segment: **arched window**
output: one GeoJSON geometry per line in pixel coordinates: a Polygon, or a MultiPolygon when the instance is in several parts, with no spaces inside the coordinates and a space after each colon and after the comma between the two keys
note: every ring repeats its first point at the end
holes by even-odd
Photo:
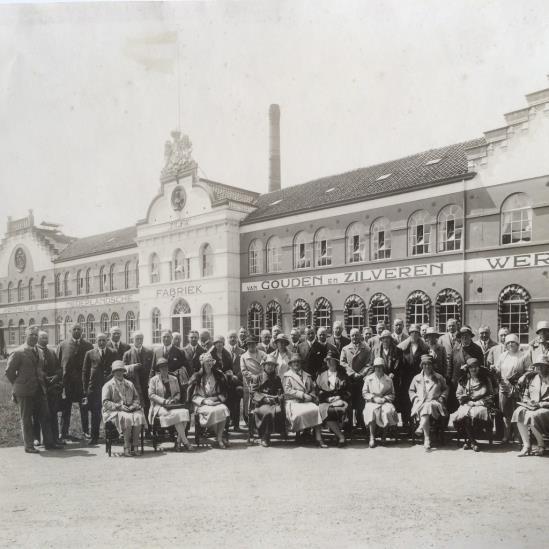
{"type": "Polygon", "coordinates": [[[116,287],[115,264],[111,264],[109,271],[109,287],[110,291],[112,291],[116,290],[116,287]]]}
{"type": "Polygon", "coordinates": [[[36,326],[36,322],[34,318],[32,316],[29,320],[28,326],[30,327],[32,326],[36,326]]]}
{"type": "Polygon", "coordinates": [[[523,287],[513,284],[504,288],[499,295],[498,304],[498,320],[499,328],[507,328],[510,332],[518,335],[521,343],[528,343],[530,317],[529,316],[529,306],[531,298],[529,293],[523,287]]]}
{"type": "Polygon", "coordinates": [[[211,247],[208,243],[202,245],[200,254],[201,274],[203,276],[211,276],[214,274],[213,251],[211,247]]]}
{"type": "Polygon", "coordinates": [[[4,285],[0,284],[0,303],[4,302],[3,301],[3,286],[4,285]]]}
{"type": "Polygon", "coordinates": [[[379,322],[383,322],[388,326],[391,324],[391,304],[389,299],[384,293],[376,293],[371,297],[368,312],[369,326],[375,327],[379,322]]]}
{"type": "Polygon", "coordinates": [[[111,327],[118,326],[119,326],[120,322],[120,318],[117,312],[113,312],[111,315],[110,323],[111,321],[111,327]]]}
{"type": "Polygon", "coordinates": [[[160,282],[160,263],[159,256],[154,252],[150,257],[150,266],[149,270],[150,274],[150,283],[156,283],[160,282]]]}
{"type": "Polygon", "coordinates": [[[274,273],[282,271],[282,247],[280,239],[276,236],[272,236],[267,243],[267,273],[274,273]]]}
{"type": "Polygon", "coordinates": [[[445,333],[447,330],[447,322],[451,319],[455,319],[460,327],[462,323],[462,319],[463,303],[461,295],[455,290],[447,288],[439,292],[436,298],[435,305],[435,311],[437,328],[440,333],[445,333]]]}
{"type": "Polygon", "coordinates": [[[408,327],[412,324],[430,324],[431,299],[422,291],[418,290],[413,292],[408,296],[406,304],[406,316],[408,327]]]}
{"type": "Polygon", "coordinates": [[[248,251],[248,259],[249,275],[255,275],[263,273],[263,246],[261,241],[257,239],[253,239],[250,244],[248,251]]]}
{"type": "Polygon", "coordinates": [[[139,286],[139,262],[137,259],[135,269],[135,287],[138,288],[139,286]]]}
{"type": "Polygon", "coordinates": [[[297,269],[311,268],[312,258],[312,244],[307,234],[302,231],[295,235],[293,244],[294,262],[294,268],[297,269]]]}
{"type": "Polygon", "coordinates": [[[19,302],[23,301],[23,284],[21,280],[18,282],[17,291],[17,298],[19,302]]]}
{"type": "Polygon", "coordinates": [[[304,299],[298,298],[294,303],[293,309],[292,311],[293,327],[303,329],[310,325],[311,325],[311,310],[309,305],[304,299]]]}
{"type": "Polygon", "coordinates": [[[55,343],[58,344],[60,343],[62,339],[63,329],[63,319],[60,315],[56,318],[55,325],[55,343]]]}
{"type": "Polygon", "coordinates": [[[34,282],[33,278],[31,278],[29,279],[28,288],[28,299],[31,301],[35,299],[34,288],[34,282]]]}
{"type": "Polygon", "coordinates": [[[532,221],[533,213],[530,198],[524,193],[516,193],[511,195],[503,202],[501,210],[501,241],[502,245],[528,242],[532,240],[532,221]]]}
{"type": "Polygon", "coordinates": [[[88,268],[86,271],[85,282],[85,290],[86,294],[89,294],[91,291],[91,268],[88,268]]]}
{"type": "Polygon", "coordinates": [[[271,330],[273,326],[277,325],[278,326],[282,326],[282,319],[281,308],[280,304],[276,301],[272,300],[267,304],[266,309],[266,329],[271,330]]]}
{"type": "Polygon", "coordinates": [[[177,249],[174,254],[172,263],[173,267],[172,278],[174,280],[182,280],[187,278],[187,272],[185,259],[185,255],[181,249],[177,249]]]}
{"type": "Polygon", "coordinates": [[[47,299],[48,297],[48,288],[47,281],[45,276],[44,275],[41,279],[40,286],[40,291],[41,299],[47,299]]]}
{"type": "Polygon", "coordinates": [[[12,303],[14,301],[13,290],[13,283],[9,281],[7,289],[8,295],[7,300],[8,298],[8,303],[12,303]]]}
{"type": "Polygon", "coordinates": [[[456,205],[448,205],[441,209],[438,218],[438,251],[445,251],[461,250],[463,239],[463,226],[464,222],[462,208],[456,205]]]}
{"type": "Polygon", "coordinates": [[[328,266],[332,264],[332,247],[331,242],[328,237],[328,233],[325,228],[321,228],[316,232],[314,240],[315,246],[315,262],[316,266],[328,266]]]}
{"type": "Polygon", "coordinates": [[[21,345],[25,343],[25,321],[22,319],[19,320],[18,329],[18,344],[21,345]]]}
{"type": "Polygon", "coordinates": [[[16,345],[16,333],[14,324],[13,320],[9,320],[8,325],[8,346],[12,346],[16,345]]]}
{"type": "Polygon", "coordinates": [[[152,332],[152,343],[157,344],[161,343],[161,333],[162,329],[161,322],[161,316],[160,312],[158,308],[154,308],[152,312],[151,320],[152,332]]]}
{"type": "Polygon", "coordinates": [[[72,292],[70,290],[70,277],[69,279],[70,273],[68,272],[67,271],[64,275],[64,280],[63,285],[64,295],[66,296],[70,296],[72,292]]]}
{"type": "Polygon", "coordinates": [[[84,291],[84,277],[81,270],[77,270],[77,295],[81,295],[84,291]]]}
{"type": "Polygon", "coordinates": [[[248,322],[248,333],[254,337],[259,338],[261,331],[263,327],[263,308],[260,303],[254,302],[248,308],[248,312],[247,316],[248,322]]]}
{"type": "Polygon", "coordinates": [[[104,313],[102,313],[100,319],[100,329],[102,333],[108,334],[110,329],[110,323],[108,314],[104,313]]]}
{"type": "Polygon", "coordinates": [[[125,263],[124,270],[124,289],[129,289],[131,285],[130,275],[131,271],[131,263],[132,262],[128,261],[125,263]]]}
{"type": "Polygon", "coordinates": [[[182,316],[191,314],[191,310],[187,302],[183,299],[179,299],[176,303],[173,309],[173,316],[182,316]]]}
{"type": "Polygon", "coordinates": [[[83,336],[86,340],[87,339],[87,335],[86,330],[87,329],[85,316],[81,314],[77,316],[77,324],[80,324],[81,328],[82,328],[83,336]]]}
{"type": "Polygon", "coordinates": [[[214,326],[213,309],[210,304],[204,304],[201,311],[201,324],[203,330],[208,330],[212,335],[214,332],[214,326]]]}
{"type": "Polygon", "coordinates": [[[95,344],[96,340],[95,324],[95,320],[94,315],[90,314],[87,316],[85,329],[86,339],[88,339],[90,343],[95,344]]]}
{"type": "Polygon", "coordinates": [[[430,217],[427,211],[421,210],[416,212],[410,217],[408,225],[408,235],[409,255],[420,255],[430,253],[430,236],[431,230],[430,217]]]}
{"type": "Polygon", "coordinates": [[[126,315],[126,342],[133,343],[133,335],[137,328],[137,323],[135,313],[132,311],[128,311],[126,315]]]}
{"type": "Polygon", "coordinates": [[[363,299],[357,295],[351,295],[345,300],[344,307],[344,326],[348,336],[350,333],[351,329],[355,328],[359,329],[361,333],[366,321],[366,306],[363,299]]]}
{"type": "Polygon", "coordinates": [[[320,297],[315,301],[314,308],[314,323],[315,329],[322,327],[324,327],[331,330],[332,320],[332,306],[330,302],[324,297],[320,297]]]}
{"type": "Polygon", "coordinates": [[[61,273],[60,275],[60,273],[55,276],[55,289],[54,287],[56,297],[62,296],[61,273]]]}
{"type": "Polygon", "coordinates": [[[345,241],[346,243],[346,263],[352,263],[361,262],[366,260],[365,245],[365,231],[363,225],[356,222],[349,225],[346,231],[345,241]]]}
{"type": "Polygon", "coordinates": [[[373,222],[371,228],[371,258],[374,260],[389,259],[391,256],[391,236],[390,223],[388,219],[382,216],[373,222]]]}

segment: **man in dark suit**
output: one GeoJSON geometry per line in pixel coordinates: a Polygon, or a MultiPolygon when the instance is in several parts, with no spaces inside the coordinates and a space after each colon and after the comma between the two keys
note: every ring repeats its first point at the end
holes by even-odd
{"type": "Polygon", "coordinates": [[[245,352],[247,349],[247,345],[246,341],[248,337],[247,330],[243,327],[242,326],[239,330],[238,335],[238,344],[245,352]]]}
{"type": "Polygon", "coordinates": [[[298,328],[292,328],[290,335],[290,343],[286,351],[291,354],[299,354],[299,346],[301,341],[301,336],[300,332],[298,328]]]}
{"type": "Polygon", "coordinates": [[[308,368],[307,372],[312,376],[314,381],[324,368],[325,366],[324,360],[329,350],[332,350],[335,356],[339,356],[337,349],[327,341],[327,329],[324,327],[320,327],[317,331],[317,338],[312,344],[309,353],[308,362],[304,367],[308,368]]]}
{"type": "MultiPolygon", "coordinates": [[[[42,353],[44,360],[44,371],[51,432],[54,441],[58,441],[59,436],[58,413],[60,410],[61,397],[63,388],[62,379],[63,372],[56,354],[48,348],[48,341],[49,337],[47,331],[39,331],[38,340],[38,348],[42,353]]],[[[40,441],[40,426],[39,415],[36,410],[33,418],[34,430],[34,439],[40,441]]]]}
{"type": "Polygon", "coordinates": [[[26,342],[10,354],[5,372],[6,376],[12,385],[14,398],[19,406],[25,453],[38,453],[33,444],[33,412],[36,410],[44,438],[45,449],[59,449],[63,447],[56,445],[51,432],[48,406],[46,392],[46,385],[43,367],[44,358],[41,351],[37,348],[38,334],[39,330],[37,326],[30,326],[26,331],[26,342]]]}
{"type": "Polygon", "coordinates": [[[240,430],[240,403],[243,397],[243,378],[240,363],[240,356],[246,352],[238,344],[238,336],[236,330],[231,330],[228,334],[226,347],[225,348],[230,355],[231,359],[231,363],[232,377],[229,381],[229,391],[227,404],[231,415],[230,417],[233,428],[236,432],[240,430]]]}
{"type": "Polygon", "coordinates": [[[308,371],[308,366],[309,356],[310,350],[312,346],[316,339],[316,331],[312,326],[308,326],[306,330],[306,336],[305,341],[301,342],[298,346],[298,352],[301,358],[303,365],[303,369],[308,371]]]}
{"type": "Polygon", "coordinates": [[[127,368],[127,376],[134,384],[140,396],[146,417],[150,406],[148,395],[148,385],[152,366],[153,356],[153,351],[143,346],[144,334],[140,330],[133,333],[133,344],[124,354],[123,361],[127,368]]]}
{"type": "Polygon", "coordinates": [[[169,372],[177,376],[178,378],[182,394],[188,384],[188,372],[190,367],[183,351],[179,349],[172,344],[172,334],[171,330],[164,330],[162,333],[162,346],[153,350],[152,365],[149,376],[152,377],[157,373],[157,361],[161,358],[168,360],[168,368],[169,372]]]}
{"type": "Polygon", "coordinates": [[[333,325],[333,335],[326,340],[337,349],[337,356],[339,357],[343,348],[349,344],[351,340],[343,335],[343,325],[341,321],[335,321],[333,325]]]}
{"type": "Polygon", "coordinates": [[[478,338],[475,342],[481,349],[483,353],[484,361],[484,366],[486,367],[488,363],[488,355],[491,348],[497,345],[497,343],[491,339],[491,331],[489,326],[484,325],[479,328],[478,334],[478,338]]]}
{"type": "Polygon", "coordinates": [[[80,324],[74,324],[71,331],[72,337],[60,343],[57,349],[57,355],[63,370],[63,383],[64,397],[62,403],[61,438],[64,439],[68,437],[73,402],[79,403],[82,428],[85,437],[89,435],[89,424],[87,414],[85,408],[82,404],[83,393],[82,380],[82,369],[86,352],[93,348],[92,344],[82,338],[82,329],[80,324]]]}
{"type": "Polygon", "coordinates": [[[97,335],[96,347],[87,352],[84,358],[82,378],[84,399],[84,403],[86,407],[86,414],[91,413],[91,434],[90,445],[97,445],[101,420],[102,403],[101,392],[104,384],[111,372],[111,365],[117,358],[116,352],[112,349],[107,347],[107,338],[106,334],[101,333],[97,335]]]}
{"type": "Polygon", "coordinates": [[[209,351],[212,347],[213,343],[211,339],[211,335],[209,331],[207,330],[202,330],[200,333],[199,342],[201,346],[205,351],[209,351]]]}
{"type": "Polygon", "coordinates": [[[115,351],[116,355],[116,360],[123,360],[124,353],[131,347],[126,343],[121,341],[121,329],[117,326],[113,326],[110,330],[110,340],[107,345],[111,349],[115,351]]]}
{"type": "Polygon", "coordinates": [[[206,350],[198,343],[199,339],[199,333],[195,330],[191,330],[188,335],[189,344],[182,349],[184,353],[189,367],[188,373],[189,377],[200,369],[201,365],[200,364],[199,358],[206,350]]]}
{"type": "Polygon", "coordinates": [[[261,331],[260,338],[260,343],[257,345],[257,349],[262,351],[268,355],[276,350],[276,345],[271,344],[271,334],[269,330],[266,329],[261,331]]]}

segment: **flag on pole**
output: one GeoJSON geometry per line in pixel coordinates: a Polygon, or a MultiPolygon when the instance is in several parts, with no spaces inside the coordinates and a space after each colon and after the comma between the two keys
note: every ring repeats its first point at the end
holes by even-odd
{"type": "Polygon", "coordinates": [[[176,68],[178,53],[178,37],[177,32],[165,32],[158,34],[150,35],[128,39],[124,47],[124,51],[125,55],[140,65],[146,70],[166,74],[174,74],[176,68]]]}

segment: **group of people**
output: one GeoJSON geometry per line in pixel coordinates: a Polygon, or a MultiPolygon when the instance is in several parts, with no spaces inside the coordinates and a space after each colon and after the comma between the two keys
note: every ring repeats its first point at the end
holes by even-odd
{"type": "Polygon", "coordinates": [[[5,372],[20,410],[25,452],[36,453],[36,440],[42,437],[46,449],[62,448],[68,436],[73,403],[79,404],[82,429],[90,444],[98,444],[101,421],[112,424],[124,437],[124,455],[133,456],[142,429],[174,429],[176,451],[194,450],[187,436],[193,416],[196,429],[213,434],[218,448],[227,448],[229,428],[240,431],[242,416],[251,439],[257,434],[263,446],[269,446],[273,433],[295,432],[297,441],[311,436],[319,447],[326,448],[322,427],[334,434],[338,446],[345,446],[355,430],[365,429],[371,449],[401,426],[406,434],[423,436],[425,449],[431,449],[431,428],[445,429],[451,419],[465,449],[479,450],[478,438],[489,438],[494,426],[502,431],[502,443],[512,442],[516,428],[523,444],[519,456],[544,454],[544,436],[549,434],[549,321],[538,322],[535,340],[521,347],[518,336],[500,328],[497,342],[492,339],[489,327],[481,326],[476,339],[472,329],[449,319],[444,334],[429,326],[410,325],[405,332],[403,320],[396,318],[391,329],[382,321],[373,330],[352,328],[346,338],[341,321],[334,322],[330,335],[327,328],[292,329],[288,338],[278,326],[262,331],[259,339],[248,335],[244,328],[213,339],[207,331],[190,331],[185,347],[180,334],[162,331],[162,344],[152,350],[143,346],[143,333],[135,331],[131,345],[121,341],[121,330],[114,326],[108,334],[97,334],[95,346],[82,339],[82,327],[74,324],[70,339],[61,342],[55,352],[48,347],[48,334],[33,325],[26,330],[26,343],[10,354],[5,372]]]}

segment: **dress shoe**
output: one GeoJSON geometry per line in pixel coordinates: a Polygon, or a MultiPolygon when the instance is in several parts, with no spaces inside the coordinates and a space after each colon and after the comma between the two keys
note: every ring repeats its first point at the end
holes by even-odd
{"type": "Polygon", "coordinates": [[[37,449],[33,447],[28,447],[30,448],[25,448],[25,452],[28,453],[36,454],[40,453],[37,449]]]}
{"type": "Polygon", "coordinates": [[[260,443],[262,447],[269,447],[270,445],[268,441],[262,439],[260,443]]]}
{"type": "Polygon", "coordinates": [[[83,433],[83,438],[86,439],[91,439],[91,437],[89,433],[83,433]]]}
{"type": "Polygon", "coordinates": [[[328,448],[328,447],[325,442],[321,440],[317,440],[316,443],[319,448],[328,448]]]}
{"type": "Polygon", "coordinates": [[[53,443],[55,444],[51,444],[45,445],[45,449],[48,450],[60,450],[64,449],[64,446],[57,444],[53,443]]]}
{"type": "Polygon", "coordinates": [[[63,438],[59,438],[57,441],[57,444],[65,446],[67,444],[65,440],[63,438]]]}
{"type": "Polygon", "coordinates": [[[98,445],[98,440],[99,439],[93,438],[88,442],[88,446],[94,446],[98,445]]]}

